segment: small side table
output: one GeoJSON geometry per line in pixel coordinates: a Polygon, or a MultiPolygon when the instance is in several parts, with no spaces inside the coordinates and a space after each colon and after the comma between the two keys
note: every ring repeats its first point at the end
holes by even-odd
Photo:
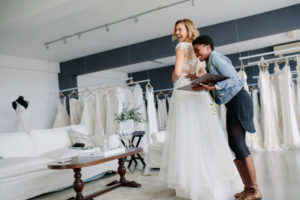
{"type": "MultiPolygon", "coordinates": [[[[132,138],[130,143],[130,147],[139,147],[140,142],[142,138],[145,134],[145,131],[136,131],[132,133],[132,138]],[[138,138],[138,140],[135,146],[134,142],[135,138],[138,138]]],[[[128,161],[129,161],[128,167],[129,169],[133,161],[137,164],[137,159],[141,161],[144,167],[146,166],[146,162],[145,164],[144,159],[140,154],[141,153],[137,153],[132,155],[131,154],[131,158],[130,160],[126,160],[126,157],[125,160],[128,161]]],[[[125,146],[125,143],[122,141],[121,141],[124,146],[125,146]]]]}

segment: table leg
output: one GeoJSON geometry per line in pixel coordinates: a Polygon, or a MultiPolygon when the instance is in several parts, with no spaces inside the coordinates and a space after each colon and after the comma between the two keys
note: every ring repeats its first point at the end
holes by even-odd
{"type": "Polygon", "coordinates": [[[120,158],[118,164],[119,162],[118,173],[120,176],[120,180],[118,181],[114,181],[106,185],[107,186],[112,186],[117,184],[121,184],[118,186],[129,187],[141,187],[141,184],[139,184],[133,181],[127,181],[125,177],[126,171],[126,167],[125,169],[124,163],[125,159],[124,158],[120,158]]]}
{"type": "Polygon", "coordinates": [[[84,200],[84,198],[82,194],[82,191],[84,187],[84,184],[82,180],[81,181],[81,176],[82,176],[80,172],[81,172],[81,168],[74,168],[73,170],[75,174],[74,176],[75,180],[73,184],[73,187],[76,192],[76,195],[75,200],[84,200]]]}
{"type": "Polygon", "coordinates": [[[133,181],[127,181],[125,177],[126,171],[126,169],[124,165],[124,158],[120,158],[119,161],[119,165],[118,172],[120,176],[120,181],[119,181],[122,185],[120,186],[131,187],[141,187],[141,185],[133,181]]]}

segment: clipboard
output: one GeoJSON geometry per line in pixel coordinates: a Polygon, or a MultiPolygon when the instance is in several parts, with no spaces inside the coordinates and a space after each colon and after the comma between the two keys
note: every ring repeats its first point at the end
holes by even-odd
{"type": "Polygon", "coordinates": [[[193,90],[193,87],[197,87],[201,84],[200,83],[211,86],[215,85],[218,82],[225,80],[229,78],[228,76],[219,75],[208,73],[207,73],[202,76],[194,80],[191,84],[178,88],[176,89],[180,90],[193,91],[197,92],[200,90],[193,90]]]}

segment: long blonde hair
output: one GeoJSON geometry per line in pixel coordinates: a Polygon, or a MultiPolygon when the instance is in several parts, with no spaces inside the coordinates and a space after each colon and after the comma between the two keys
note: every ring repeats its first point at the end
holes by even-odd
{"type": "Polygon", "coordinates": [[[199,36],[199,32],[192,21],[189,19],[181,19],[179,20],[175,23],[173,32],[172,36],[172,40],[173,40],[177,39],[176,34],[176,28],[177,24],[182,23],[184,24],[187,30],[188,34],[188,38],[191,42],[192,41],[198,37],[199,36]]]}

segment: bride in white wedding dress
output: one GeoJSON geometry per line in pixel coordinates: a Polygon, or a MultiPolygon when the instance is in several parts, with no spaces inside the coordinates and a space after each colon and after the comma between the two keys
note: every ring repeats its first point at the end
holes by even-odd
{"type": "Polygon", "coordinates": [[[205,73],[205,64],[200,63],[193,51],[192,40],[196,37],[198,33],[192,22],[187,19],[176,21],[173,35],[179,42],[176,47],[176,63],[172,78],[174,82],[174,86],[166,130],[167,134],[163,154],[163,158],[160,173],[160,180],[167,182],[169,188],[175,189],[177,196],[194,200],[227,200],[232,199],[233,194],[243,188],[242,183],[233,162],[234,157],[230,150],[227,142],[220,122],[215,110],[212,100],[207,92],[193,92],[177,90],[177,88],[190,84],[190,80],[187,75],[196,72],[200,74],[205,73]]]}

